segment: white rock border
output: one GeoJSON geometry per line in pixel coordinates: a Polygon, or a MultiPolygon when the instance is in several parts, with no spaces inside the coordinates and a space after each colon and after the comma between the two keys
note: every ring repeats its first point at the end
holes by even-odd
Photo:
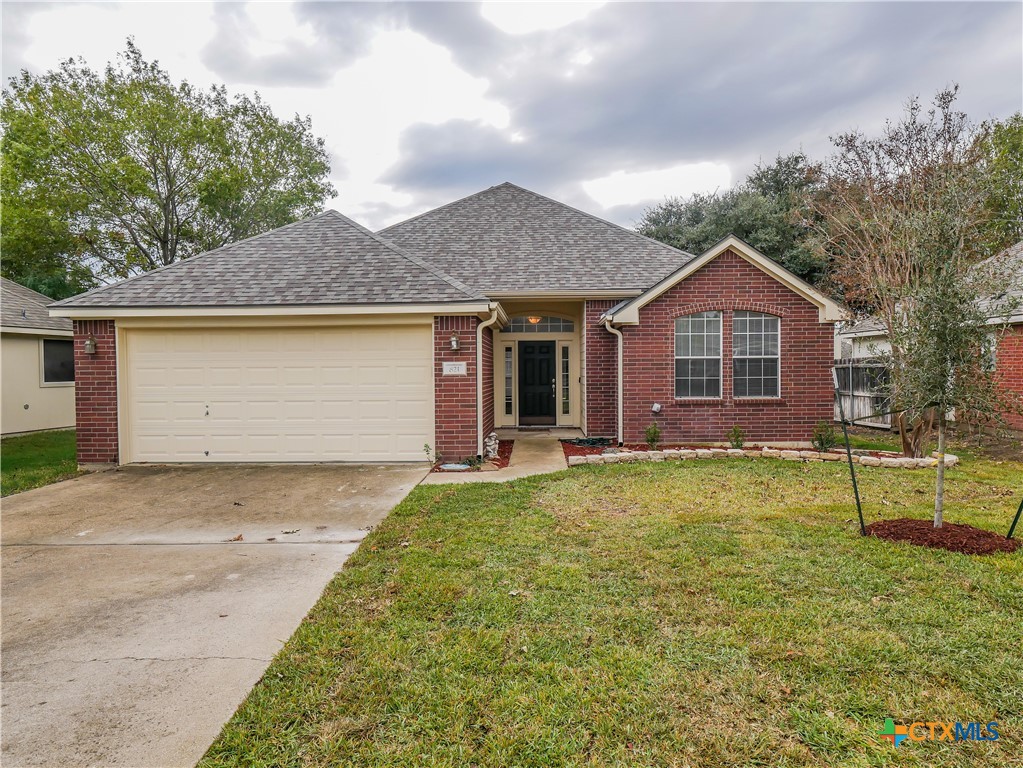
{"type": "MultiPolygon", "coordinates": [[[[811,450],[787,450],[765,447],[759,450],[745,449],[701,448],[695,449],[670,449],[651,451],[624,451],[616,453],[570,456],[566,461],[569,467],[591,464],[612,464],[648,461],[659,462],[667,460],[747,458],[775,458],[785,460],[807,462],[846,461],[845,451],[818,452],[811,450]]],[[[936,467],[938,463],[937,454],[925,458],[881,457],[854,454],[852,456],[852,462],[867,467],[914,469],[936,467]]],[[[946,468],[959,464],[959,456],[946,453],[944,459],[946,468]]]]}

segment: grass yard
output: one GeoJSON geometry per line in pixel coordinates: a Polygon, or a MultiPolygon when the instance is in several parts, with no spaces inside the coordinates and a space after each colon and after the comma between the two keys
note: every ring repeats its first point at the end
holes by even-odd
{"type": "Polygon", "coordinates": [[[3,496],[21,492],[79,475],[76,458],[74,429],[36,433],[6,438],[0,441],[0,488],[3,496]]]}
{"type": "MultiPolygon", "coordinates": [[[[858,537],[845,464],[807,464],[759,459],[584,467],[504,485],[423,486],[417,489],[364,541],[208,752],[201,766],[735,766],[1023,766],[1023,554],[972,557],[858,537]],[[900,721],[999,721],[1002,739],[988,743],[907,742],[896,748],[877,737],[887,716],[900,721]]],[[[966,463],[949,471],[947,520],[1005,531],[1023,492],[1023,463],[987,460],[961,450],[966,463]]],[[[869,520],[931,514],[934,472],[860,468],[859,475],[869,520]]]]}

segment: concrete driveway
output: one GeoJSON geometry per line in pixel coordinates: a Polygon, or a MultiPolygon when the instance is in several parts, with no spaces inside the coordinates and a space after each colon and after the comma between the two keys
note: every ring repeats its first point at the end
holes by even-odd
{"type": "Polygon", "coordinates": [[[426,475],[425,465],[190,466],[186,467],[130,467],[83,477],[2,500],[2,764],[7,767],[26,765],[97,766],[193,766],[361,539],[426,475]]]}

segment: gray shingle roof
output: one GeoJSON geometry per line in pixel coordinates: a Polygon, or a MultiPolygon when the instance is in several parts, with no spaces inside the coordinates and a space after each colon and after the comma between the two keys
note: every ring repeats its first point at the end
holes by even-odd
{"type": "Polygon", "coordinates": [[[645,290],[689,260],[696,257],[510,183],[504,183],[381,230],[380,235],[414,251],[455,277],[488,293],[510,293],[520,291],[564,291],[620,289],[645,290]]]}
{"type": "Polygon", "coordinates": [[[5,328],[43,329],[50,330],[71,331],[73,326],[71,319],[50,317],[46,307],[53,301],[48,297],[5,278],[0,278],[0,324],[5,328]]]}
{"type": "Polygon", "coordinates": [[[335,211],[328,211],[277,229],[57,303],[54,307],[103,308],[184,306],[201,307],[303,305],[401,304],[469,301],[483,298],[480,294],[426,262],[335,211]]]}

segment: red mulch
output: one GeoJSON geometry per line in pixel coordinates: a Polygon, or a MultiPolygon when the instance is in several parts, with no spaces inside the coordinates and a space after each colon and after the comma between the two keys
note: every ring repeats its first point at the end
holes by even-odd
{"type": "Polygon", "coordinates": [[[998,552],[1015,552],[1021,544],[1016,540],[1006,539],[1003,535],[964,524],[944,523],[941,528],[935,529],[931,520],[901,518],[875,522],[866,527],[868,535],[892,541],[906,541],[914,544],[932,548],[938,548],[965,554],[992,554],[998,552]]]}
{"type": "MultiPolygon", "coordinates": [[[[503,469],[509,465],[513,448],[514,440],[499,440],[498,447],[498,456],[492,461],[499,469],[503,469]]],[[[461,470],[446,470],[441,468],[441,463],[459,463],[456,461],[446,461],[438,462],[431,471],[436,472],[445,473],[449,472],[456,473],[470,471],[480,471],[479,469],[461,470]]]]}

